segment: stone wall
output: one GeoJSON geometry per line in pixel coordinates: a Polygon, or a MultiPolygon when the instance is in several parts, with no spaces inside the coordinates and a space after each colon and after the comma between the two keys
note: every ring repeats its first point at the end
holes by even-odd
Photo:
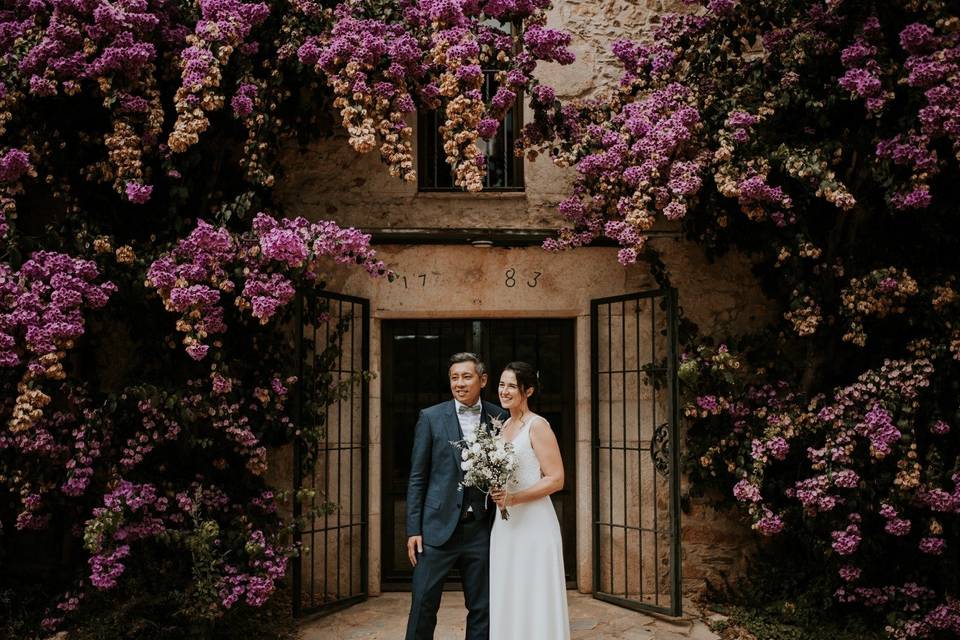
{"type": "MultiPolygon", "coordinates": [[[[551,255],[535,247],[480,248],[462,244],[379,245],[380,256],[402,277],[393,283],[371,280],[356,270],[334,269],[329,282],[330,289],[371,299],[371,368],[380,371],[380,320],[394,318],[568,317],[577,319],[577,394],[578,580],[581,591],[592,586],[591,466],[590,363],[590,299],[657,287],[644,266],[620,267],[613,248],[591,248],[551,255]],[[518,286],[506,285],[511,272],[518,286]]],[[[573,174],[542,161],[524,161],[526,190],[521,193],[418,193],[415,184],[406,184],[388,176],[375,154],[356,156],[342,135],[305,148],[292,145],[283,150],[285,171],[276,193],[289,215],[331,219],[368,230],[407,229],[427,232],[454,229],[546,230],[561,226],[554,207],[568,193],[573,174]]],[[[771,312],[752,276],[748,257],[732,254],[710,264],[697,247],[673,235],[652,239],[667,265],[684,314],[708,334],[719,336],[741,334],[765,322],[771,312]]],[[[555,87],[560,98],[585,97],[613,87],[620,72],[608,48],[616,38],[639,36],[664,8],[660,1],[556,0],[548,23],[571,31],[578,61],[570,67],[547,65],[539,71],[542,80],[555,87]]],[[[689,594],[701,589],[706,579],[717,581],[740,570],[752,536],[731,514],[717,514],[697,500],[682,521],[684,591],[689,594]]],[[[380,490],[380,383],[371,383],[369,512],[370,591],[379,592],[380,490]]],[[[635,501],[641,486],[629,486],[611,499],[635,501]]],[[[635,589],[613,564],[603,566],[628,591],[635,589]]]]}

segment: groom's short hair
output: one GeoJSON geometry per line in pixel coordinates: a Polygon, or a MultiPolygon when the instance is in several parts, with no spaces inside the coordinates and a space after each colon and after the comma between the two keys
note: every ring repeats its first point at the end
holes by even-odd
{"type": "Polygon", "coordinates": [[[477,374],[481,376],[485,374],[485,366],[477,354],[470,352],[460,352],[452,355],[449,360],[448,369],[455,364],[465,362],[473,362],[476,368],[477,374]]]}

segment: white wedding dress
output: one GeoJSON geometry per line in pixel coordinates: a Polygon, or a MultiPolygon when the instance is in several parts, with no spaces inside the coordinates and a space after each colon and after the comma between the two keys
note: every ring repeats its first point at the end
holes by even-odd
{"type": "MultiPolygon", "coordinates": [[[[490,640],[569,640],[570,632],[560,526],[550,496],[545,496],[535,501],[508,506],[509,519],[504,521],[497,510],[490,542],[490,640]]],[[[530,423],[542,418],[535,418],[522,426],[512,442],[520,464],[515,482],[508,486],[508,491],[517,491],[531,486],[541,479],[541,468],[530,439],[530,423]]]]}

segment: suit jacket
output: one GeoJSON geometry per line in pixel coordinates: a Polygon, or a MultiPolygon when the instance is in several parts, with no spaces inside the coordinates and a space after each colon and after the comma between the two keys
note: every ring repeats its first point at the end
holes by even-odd
{"type": "MultiPolygon", "coordinates": [[[[421,411],[416,425],[406,503],[406,536],[422,535],[425,543],[434,546],[440,546],[449,539],[460,520],[466,493],[458,487],[463,478],[460,451],[450,443],[463,438],[454,400],[449,400],[421,411]]],[[[508,414],[496,404],[482,401],[481,426],[489,429],[491,416],[504,420],[508,414]]]]}

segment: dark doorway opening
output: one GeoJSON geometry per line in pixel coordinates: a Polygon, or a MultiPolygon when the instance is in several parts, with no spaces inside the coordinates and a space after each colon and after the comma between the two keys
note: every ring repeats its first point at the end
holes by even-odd
{"type": "MultiPolygon", "coordinates": [[[[502,366],[513,360],[525,360],[539,370],[542,390],[532,398],[531,408],[548,420],[557,436],[564,462],[566,483],[564,489],[553,496],[563,536],[564,560],[568,586],[576,587],[576,513],[575,460],[576,454],[575,319],[458,320],[384,320],[382,326],[382,492],[381,547],[382,589],[387,590],[408,590],[412,573],[405,551],[405,500],[414,428],[420,409],[451,399],[447,375],[447,362],[450,355],[460,351],[472,351],[479,354],[488,367],[490,379],[483,393],[484,400],[498,403],[496,389],[502,366]]],[[[452,574],[450,586],[456,587],[460,579],[452,574]]]]}

